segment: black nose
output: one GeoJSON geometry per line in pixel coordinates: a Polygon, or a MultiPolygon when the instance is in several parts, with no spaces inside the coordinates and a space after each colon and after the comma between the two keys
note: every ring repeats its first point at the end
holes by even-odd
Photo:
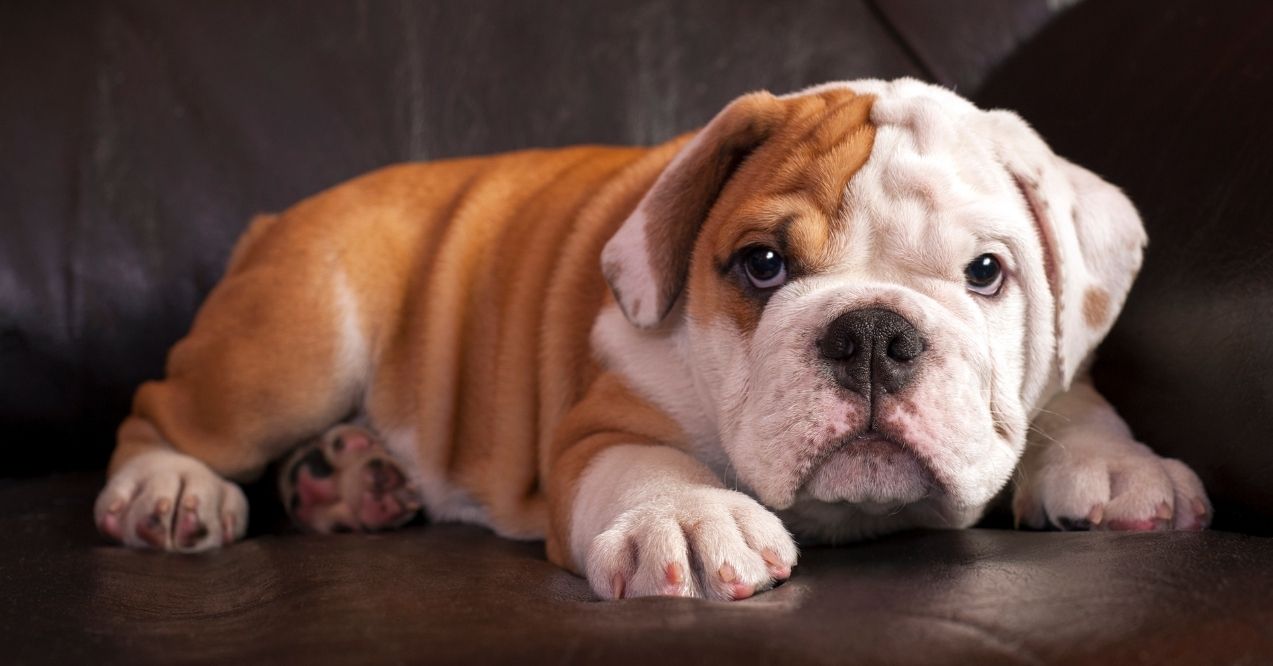
{"type": "Polygon", "coordinates": [[[887,309],[873,308],[852,311],[842,314],[829,325],[823,338],[818,341],[818,348],[823,358],[829,361],[838,383],[851,390],[869,397],[874,390],[897,393],[914,377],[918,358],[924,350],[923,340],[911,322],[895,312],[887,309]]]}

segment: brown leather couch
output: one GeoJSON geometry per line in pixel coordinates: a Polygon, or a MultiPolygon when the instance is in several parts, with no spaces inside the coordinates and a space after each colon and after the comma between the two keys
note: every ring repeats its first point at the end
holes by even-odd
{"type": "Polygon", "coordinates": [[[1042,1],[953,3],[940,0],[815,1],[441,2],[48,0],[0,4],[0,424],[5,442],[0,484],[0,663],[448,663],[718,663],[1273,663],[1273,329],[1273,222],[1273,6],[1261,0],[1125,2],[1090,0],[1058,14],[1042,1]],[[184,332],[248,218],[388,162],[583,142],[651,143],[700,124],[729,98],[756,87],[788,90],[823,80],[906,75],[943,82],[985,104],[1018,109],[1065,155],[1125,187],[1143,212],[1152,238],[1145,269],[1097,367],[1097,380],[1144,441],[1196,468],[1217,506],[1213,532],[1141,534],[1017,532],[999,511],[977,530],[904,534],[866,544],[806,550],[790,583],[736,604],[662,598],[595,603],[585,583],[545,562],[540,544],[509,543],[470,526],[418,526],[389,535],[318,538],[285,533],[267,489],[256,488],[252,539],[215,554],[186,558],[112,548],[95,535],[89,513],[113,435],[135,385],[160,373],[165,349],[184,332]]]}

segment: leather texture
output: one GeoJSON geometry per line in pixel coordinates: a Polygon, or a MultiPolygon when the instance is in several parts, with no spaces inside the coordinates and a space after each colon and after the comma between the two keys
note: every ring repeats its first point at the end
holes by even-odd
{"type": "Polygon", "coordinates": [[[890,10],[897,0],[774,3],[763,0],[648,1],[629,3],[568,0],[551,3],[300,0],[176,3],[159,0],[44,1],[0,4],[0,351],[0,423],[15,440],[37,443],[0,462],[0,476],[102,467],[137,384],[161,375],[165,351],[188,329],[198,304],[221,275],[232,244],[254,213],[277,210],[352,176],[394,162],[583,143],[649,144],[702,125],[731,98],[758,88],[787,91],[834,79],[931,75],[955,87],[1000,59],[1034,25],[1018,14],[1039,18],[1043,0],[981,2],[975,12],[936,3],[926,10],[955,18],[959,32],[903,31],[907,15],[890,10]],[[926,66],[913,55],[923,40],[937,40],[923,49],[952,56],[953,70],[926,66]]]}
{"type": "Polygon", "coordinates": [[[919,532],[854,546],[806,549],[789,583],[740,603],[658,598],[595,602],[586,582],[546,562],[539,544],[508,541],[473,527],[433,526],[382,536],[262,536],[209,556],[179,557],[127,551],[100,541],[83,511],[102,481],[92,474],[13,482],[1,486],[0,553],[6,579],[0,609],[6,663],[211,663],[364,664],[404,663],[805,664],[1263,664],[1273,660],[1273,540],[1230,533],[1041,533],[983,530],[919,532]]]}
{"type": "Polygon", "coordinates": [[[1199,473],[1216,507],[1214,527],[1273,536],[1273,292],[1273,187],[1273,126],[1266,113],[1273,100],[1273,4],[1254,0],[1205,7],[1189,0],[1169,0],[1147,11],[1133,3],[1089,2],[1060,17],[993,77],[977,97],[981,104],[1015,109],[1035,126],[1056,151],[1122,187],[1141,210],[1150,240],[1143,269],[1113,330],[1100,350],[1093,373],[1097,385],[1126,419],[1137,436],[1165,456],[1181,458],[1199,473]]]}
{"type": "Polygon", "coordinates": [[[582,143],[654,143],[697,127],[738,94],[759,88],[787,91],[832,79],[922,74],[867,2],[803,2],[655,0],[598,7],[590,0],[539,3],[300,0],[175,3],[164,0],[0,3],[0,195],[4,240],[0,245],[0,423],[17,439],[41,443],[2,463],[14,474],[103,466],[136,385],[161,374],[165,352],[188,328],[197,306],[221,274],[233,243],[253,213],[278,210],[340,181],[393,162],[582,143]]]}
{"type": "Polygon", "coordinates": [[[176,3],[160,0],[0,3],[0,421],[8,444],[0,472],[0,641],[5,663],[537,663],[892,663],[1076,664],[1273,663],[1273,540],[1259,538],[1273,526],[1273,263],[1269,189],[1273,136],[1264,116],[1271,95],[1270,10],[1264,2],[1083,3],[1052,21],[998,69],[1001,59],[1052,16],[1045,2],[898,0],[775,3],[759,0],[514,3],[479,0],[464,3],[304,1],[176,3]],[[89,511],[101,474],[49,472],[101,467],[137,382],[160,375],[165,351],[186,329],[251,213],[277,208],[386,162],[585,142],[652,143],[702,123],[735,94],[761,87],[788,90],[827,79],[923,76],[967,91],[987,79],[979,102],[1019,109],[1062,153],[1125,186],[1146,216],[1152,240],[1144,273],[1097,366],[1097,380],[1145,441],[1199,469],[1217,505],[1218,531],[1196,534],[1032,533],[985,529],[907,534],[862,545],[805,551],[792,581],[773,592],[728,605],[659,598],[595,604],[585,582],[546,563],[540,544],[507,542],[476,528],[419,525],[391,535],[320,538],[281,533],[267,487],[253,499],[253,538],[214,555],[166,557],[108,546],[94,534],[89,511]]]}
{"type": "Polygon", "coordinates": [[[889,0],[875,3],[880,16],[895,33],[928,79],[941,83],[964,95],[976,91],[987,75],[1006,55],[1012,52],[1052,18],[1056,2],[1025,0],[977,0],[975,5],[967,3],[958,4],[943,0],[889,0]]]}

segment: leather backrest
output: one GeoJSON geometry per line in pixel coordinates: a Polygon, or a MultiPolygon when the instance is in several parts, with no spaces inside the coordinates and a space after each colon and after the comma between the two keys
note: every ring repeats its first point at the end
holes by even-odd
{"type": "Polygon", "coordinates": [[[1212,4],[1173,0],[1151,4],[1086,2],[1056,20],[996,71],[978,97],[980,104],[1017,109],[1059,152],[1125,189],[1144,217],[1150,240],[1143,270],[1112,333],[1100,349],[1094,375],[1098,386],[1125,417],[1138,437],[1164,455],[1180,458],[1198,471],[1216,505],[1216,526],[1266,534],[1273,533],[1273,334],[1273,125],[1267,118],[1273,99],[1273,5],[1257,0],[1212,4]]]}
{"type": "Polygon", "coordinates": [[[460,2],[349,2],[342,0],[175,2],[166,0],[0,2],[0,426],[13,445],[0,463],[2,476],[103,465],[136,385],[161,374],[166,349],[186,331],[197,305],[221,274],[233,242],[254,212],[275,210],[354,175],[392,162],[580,143],[652,143],[701,125],[734,96],[758,88],[787,91],[827,80],[863,77],[929,76],[958,86],[978,77],[1015,42],[1002,31],[1032,28],[1044,0],[1030,0],[1025,22],[992,17],[1021,11],[1021,3],[989,2],[974,13],[931,0],[932,10],[956,16],[964,27],[955,38],[972,46],[929,45],[924,53],[945,53],[949,71],[922,63],[914,45],[946,37],[912,29],[916,1],[843,2],[742,0],[526,3],[479,0],[460,2]],[[994,39],[968,39],[984,24],[994,39]]]}

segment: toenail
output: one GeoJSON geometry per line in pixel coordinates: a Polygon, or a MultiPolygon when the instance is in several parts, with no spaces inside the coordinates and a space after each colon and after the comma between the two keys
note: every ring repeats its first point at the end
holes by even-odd
{"type": "Polygon", "coordinates": [[[1194,513],[1200,517],[1204,516],[1207,512],[1207,510],[1204,502],[1196,497],[1191,500],[1191,505],[1194,513]]]}
{"type": "Polygon", "coordinates": [[[665,573],[667,582],[672,585],[678,585],[682,583],[684,579],[683,575],[683,571],[679,563],[668,563],[665,569],[665,573]]]}
{"type": "Polygon", "coordinates": [[[735,569],[730,564],[726,563],[720,567],[718,572],[721,579],[727,583],[733,582],[737,577],[735,569]]]}
{"type": "Polygon", "coordinates": [[[1097,504],[1090,510],[1087,519],[1091,526],[1098,526],[1102,523],[1104,516],[1104,505],[1100,504],[1097,504]]]}
{"type": "Polygon", "coordinates": [[[622,599],[624,594],[624,580],[622,574],[616,573],[612,578],[611,584],[612,593],[613,599],[622,599]]]}
{"type": "Polygon", "coordinates": [[[170,512],[172,508],[172,500],[169,498],[160,498],[155,506],[155,512],[159,514],[166,514],[170,512]]]}
{"type": "Polygon", "coordinates": [[[1174,513],[1172,508],[1165,500],[1158,505],[1156,514],[1159,519],[1168,520],[1172,518],[1174,513]]]}

